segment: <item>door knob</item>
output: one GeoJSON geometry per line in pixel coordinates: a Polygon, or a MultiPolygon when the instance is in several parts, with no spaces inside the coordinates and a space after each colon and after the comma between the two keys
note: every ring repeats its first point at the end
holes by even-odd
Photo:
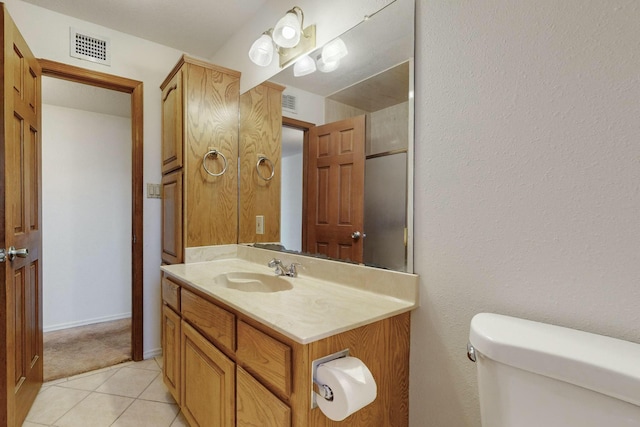
{"type": "Polygon", "coordinates": [[[356,231],[351,234],[351,238],[354,240],[358,240],[358,239],[366,237],[366,234],[359,232],[361,231],[356,231]]]}
{"type": "Polygon", "coordinates": [[[27,257],[29,252],[27,248],[20,249],[16,249],[16,248],[12,246],[8,250],[0,249],[0,262],[4,262],[8,258],[12,262],[16,257],[25,258],[27,257]]]}

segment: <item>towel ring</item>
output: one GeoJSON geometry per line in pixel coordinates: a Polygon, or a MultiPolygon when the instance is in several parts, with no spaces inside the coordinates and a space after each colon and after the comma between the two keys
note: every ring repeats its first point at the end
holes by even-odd
{"type": "Polygon", "coordinates": [[[264,156],[259,156],[256,164],[256,168],[258,176],[265,181],[269,181],[274,177],[275,169],[273,164],[271,160],[264,156]],[[269,177],[264,177],[260,171],[259,167],[261,163],[266,162],[269,167],[270,167],[271,171],[271,173],[269,177]]]}
{"type": "Polygon", "coordinates": [[[226,171],[228,165],[226,157],[219,151],[215,149],[209,151],[204,155],[203,160],[203,167],[208,174],[215,177],[223,175],[226,171]],[[209,170],[206,165],[206,159],[210,156],[214,157],[215,158],[219,155],[222,157],[224,164],[222,171],[218,173],[214,173],[209,170]]]}

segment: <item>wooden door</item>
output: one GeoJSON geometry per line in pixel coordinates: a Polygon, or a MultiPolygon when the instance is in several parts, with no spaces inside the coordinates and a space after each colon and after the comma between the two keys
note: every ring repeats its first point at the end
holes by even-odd
{"type": "Polygon", "coordinates": [[[187,420],[192,427],[235,427],[235,363],[227,357],[205,338],[186,322],[182,321],[182,346],[181,361],[182,365],[181,386],[181,409],[187,420]]]}
{"type": "Polygon", "coordinates": [[[1,128],[3,132],[0,141],[0,219],[0,249],[14,248],[22,252],[15,258],[6,251],[4,262],[0,263],[0,297],[2,301],[0,316],[2,323],[0,335],[0,359],[2,366],[0,377],[0,426],[21,426],[41,386],[43,376],[42,341],[42,273],[40,260],[41,246],[41,214],[40,210],[41,194],[41,110],[41,70],[39,65],[2,4],[1,9],[4,35],[3,54],[2,93],[3,111],[1,128]]]}
{"type": "Polygon", "coordinates": [[[332,258],[359,262],[363,262],[363,237],[358,238],[355,233],[363,234],[365,139],[365,115],[356,117],[311,128],[309,141],[308,170],[308,184],[306,193],[308,214],[307,233],[307,252],[323,254],[332,258]]]}

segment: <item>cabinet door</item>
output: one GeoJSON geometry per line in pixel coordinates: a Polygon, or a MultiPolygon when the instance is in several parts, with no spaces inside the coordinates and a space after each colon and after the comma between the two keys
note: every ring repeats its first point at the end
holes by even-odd
{"type": "Polygon", "coordinates": [[[187,323],[182,320],[182,385],[181,408],[185,417],[192,427],[235,427],[235,363],[223,354],[187,323]]]}
{"type": "Polygon", "coordinates": [[[238,366],[237,371],[237,427],[251,427],[255,426],[268,427],[291,427],[291,409],[281,401],[243,369],[238,366]]]}
{"type": "Polygon", "coordinates": [[[163,374],[163,379],[165,384],[178,404],[180,403],[180,358],[181,354],[180,341],[181,343],[180,324],[181,320],[179,315],[166,305],[162,305],[162,328],[163,374]]]}
{"type": "Polygon", "coordinates": [[[162,177],[162,261],[171,264],[181,263],[183,259],[183,206],[182,202],[183,198],[183,175],[182,170],[178,170],[162,177]]]}
{"type": "Polygon", "coordinates": [[[183,126],[182,83],[182,72],[180,69],[162,90],[162,174],[183,167],[183,126]]]}

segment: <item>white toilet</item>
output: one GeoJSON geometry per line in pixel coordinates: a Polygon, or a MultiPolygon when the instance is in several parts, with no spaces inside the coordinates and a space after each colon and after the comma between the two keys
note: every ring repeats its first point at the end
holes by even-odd
{"type": "Polygon", "coordinates": [[[496,314],[483,313],[475,315],[471,323],[468,355],[477,365],[482,427],[619,427],[640,426],[640,345],[625,341],[575,330],[496,314]]]}

